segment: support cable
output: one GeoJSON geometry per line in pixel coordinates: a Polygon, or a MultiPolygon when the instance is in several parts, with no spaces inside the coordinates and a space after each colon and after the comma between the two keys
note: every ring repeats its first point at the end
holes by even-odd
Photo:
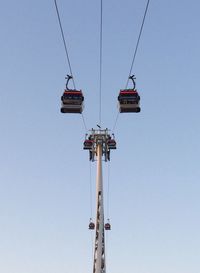
{"type": "Polygon", "coordinates": [[[74,78],[73,76],[72,69],[71,65],[68,51],[66,43],[66,40],[64,34],[62,25],[59,12],[57,4],[57,2],[58,1],[54,0],[56,10],[59,23],[61,34],[63,42],[66,55],[68,64],[69,65],[70,73],[71,74],[73,83],[74,89],[76,89],[75,84],[74,78]]]}
{"type": "Polygon", "coordinates": [[[87,128],[85,120],[83,113],[81,113],[83,123],[86,133],[88,131],[87,128]]]}
{"type": "Polygon", "coordinates": [[[94,250],[94,237],[92,229],[90,232],[91,236],[91,245],[92,243],[91,249],[92,255],[91,259],[93,262],[94,250]]]}
{"type": "MultiPolygon", "coordinates": [[[[108,233],[110,232],[106,232],[105,239],[106,250],[105,255],[105,259],[106,261],[110,259],[108,259],[109,247],[109,237],[108,233]]],[[[108,266],[106,263],[106,268],[107,270],[107,266],[108,266]]]]}
{"type": "MultiPolygon", "coordinates": [[[[109,222],[110,218],[110,162],[108,162],[108,171],[107,176],[108,174],[107,179],[107,218],[109,222]]],[[[106,249],[105,256],[106,261],[108,256],[109,242],[109,235],[108,233],[110,232],[106,232],[105,239],[106,249]]]]}
{"type": "MultiPolygon", "coordinates": [[[[141,37],[145,21],[150,1],[151,0],[147,0],[147,2],[143,17],[142,23],[140,29],[140,30],[137,41],[133,57],[129,73],[125,88],[126,89],[127,89],[129,80],[130,75],[131,77],[133,67],[135,60],[141,37]]],[[[113,134],[115,130],[117,125],[119,114],[119,112],[118,112],[114,123],[113,130],[113,134]]]]}
{"type": "Polygon", "coordinates": [[[102,106],[102,54],[103,56],[102,51],[102,45],[103,39],[102,35],[103,21],[103,0],[101,0],[100,15],[100,62],[99,79],[99,124],[101,127],[101,122],[102,108],[101,110],[102,106]]]}
{"type": "Polygon", "coordinates": [[[107,217],[109,220],[110,216],[110,162],[108,162],[108,170],[107,185],[107,217]]]}
{"type": "MultiPolygon", "coordinates": [[[[56,12],[57,14],[59,24],[62,38],[63,42],[66,55],[69,68],[70,72],[71,77],[72,75],[72,80],[74,88],[75,90],[76,88],[75,83],[72,71],[71,63],[70,61],[69,54],[67,46],[65,37],[63,29],[61,20],[59,11],[58,7],[57,2],[58,1],[54,0],[56,12]]],[[[83,124],[85,129],[86,132],[87,130],[87,128],[83,113],[81,113],[82,117],[83,124]]]]}
{"type": "Polygon", "coordinates": [[[139,44],[142,33],[143,28],[147,12],[150,0],[148,0],[146,6],[145,11],[143,17],[142,23],[140,29],[139,35],[137,41],[134,53],[131,65],[128,78],[127,81],[125,89],[126,88],[127,88],[129,80],[130,75],[131,77],[133,67],[135,60],[139,44]]]}
{"type": "Polygon", "coordinates": [[[93,216],[92,202],[93,204],[92,199],[92,164],[90,160],[89,164],[90,164],[89,178],[89,182],[90,186],[89,184],[90,190],[90,217],[92,220],[93,216]]]}
{"type": "Polygon", "coordinates": [[[116,116],[116,117],[112,131],[114,134],[116,126],[118,121],[119,115],[119,110],[116,116]]]}
{"type": "MultiPolygon", "coordinates": [[[[92,164],[90,160],[89,165],[89,179],[90,195],[90,219],[93,219],[93,209],[92,202],[93,204],[92,199],[92,164]]],[[[93,232],[92,230],[90,231],[91,237],[91,246],[92,258],[93,260],[94,250],[94,239],[93,232]]]]}

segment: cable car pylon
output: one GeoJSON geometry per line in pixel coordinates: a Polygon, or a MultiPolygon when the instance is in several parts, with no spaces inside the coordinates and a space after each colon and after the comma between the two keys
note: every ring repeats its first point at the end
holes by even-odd
{"type": "Polygon", "coordinates": [[[102,164],[102,160],[106,161],[110,161],[110,149],[113,149],[113,145],[114,143],[116,150],[116,144],[115,139],[113,142],[112,141],[112,138],[109,133],[108,129],[103,129],[102,130],[100,126],[98,130],[92,129],[91,133],[87,139],[85,139],[83,148],[89,150],[89,160],[98,162],[97,163],[96,186],[96,214],[95,235],[94,252],[93,269],[93,273],[106,273],[105,250],[105,230],[110,230],[110,224],[105,225],[104,224],[104,212],[103,189],[103,177],[102,164]],[[113,143],[110,146],[111,141],[113,143]],[[109,229],[107,226],[109,225],[109,229]]]}

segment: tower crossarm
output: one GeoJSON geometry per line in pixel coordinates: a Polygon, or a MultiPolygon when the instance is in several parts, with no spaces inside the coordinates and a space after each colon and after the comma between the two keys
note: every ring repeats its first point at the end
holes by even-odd
{"type": "Polygon", "coordinates": [[[109,131],[107,128],[105,129],[91,129],[88,137],[84,142],[84,149],[85,149],[89,150],[90,159],[91,161],[95,161],[97,158],[97,149],[98,145],[101,145],[102,155],[104,159],[104,161],[110,161],[110,150],[112,149],[116,149],[116,142],[113,134],[111,138],[111,134],[110,136],[109,131]]]}

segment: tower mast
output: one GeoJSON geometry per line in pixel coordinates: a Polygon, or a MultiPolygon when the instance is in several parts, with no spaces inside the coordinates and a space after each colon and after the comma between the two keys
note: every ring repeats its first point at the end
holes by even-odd
{"type": "Polygon", "coordinates": [[[97,167],[96,188],[96,230],[95,239],[94,258],[93,269],[93,273],[104,273],[106,272],[105,265],[105,248],[104,227],[104,216],[103,195],[103,186],[102,165],[102,143],[97,143],[96,151],[97,155],[97,167]]]}
{"type": "MultiPolygon", "coordinates": [[[[98,130],[91,129],[91,133],[84,143],[84,149],[89,150],[89,159],[92,161],[97,161],[97,165],[96,188],[96,214],[95,237],[94,254],[93,269],[93,273],[106,273],[105,252],[105,234],[104,230],[110,230],[110,225],[108,222],[104,227],[104,215],[103,192],[103,183],[102,164],[102,160],[106,161],[110,160],[110,149],[116,149],[116,143],[114,139],[109,134],[107,129],[103,129],[99,128],[98,130]]],[[[94,228],[94,224],[90,223],[92,229],[94,228]]]]}

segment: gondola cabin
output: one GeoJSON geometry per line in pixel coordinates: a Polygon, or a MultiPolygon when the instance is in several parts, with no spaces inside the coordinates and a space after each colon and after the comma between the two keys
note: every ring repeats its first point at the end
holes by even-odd
{"type": "Polygon", "coordinates": [[[83,149],[86,150],[91,150],[93,146],[93,140],[86,139],[84,142],[84,144],[83,149]]]}
{"type": "Polygon", "coordinates": [[[79,113],[81,114],[83,110],[83,104],[84,98],[83,94],[81,90],[80,91],[76,90],[65,90],[61,98],[61,104],[62,102],[61,109],[61,113],[79,113]]]}
{"type": "Polygon", "coordinates": [[[105,230],[111,230],[111,226],[110,223],[106,223],[105,226],[105,230]]]}
{"type": "Polygon", "coordinates": [[[95,226],[96,225],[92,222],[91,223],[90,221],[89,226],[88,228],[91,230],[94,230],[95,226]]]}
{"type": "Polygon", "coordinates": [[[118,95],[119,107],[119,112],[122,113],[128,113],[130,112],[137,113],[141,111],[140,106],[140,97],[136,89],[126,89],[124,90],[120,90],[119,97],[118,95]]]}
{"type": "Polygon", "coordinates": [[[111,149],[116,149],[116,141],[113,139],[109,139],[107,142],[108,148],[111,149]]]}

